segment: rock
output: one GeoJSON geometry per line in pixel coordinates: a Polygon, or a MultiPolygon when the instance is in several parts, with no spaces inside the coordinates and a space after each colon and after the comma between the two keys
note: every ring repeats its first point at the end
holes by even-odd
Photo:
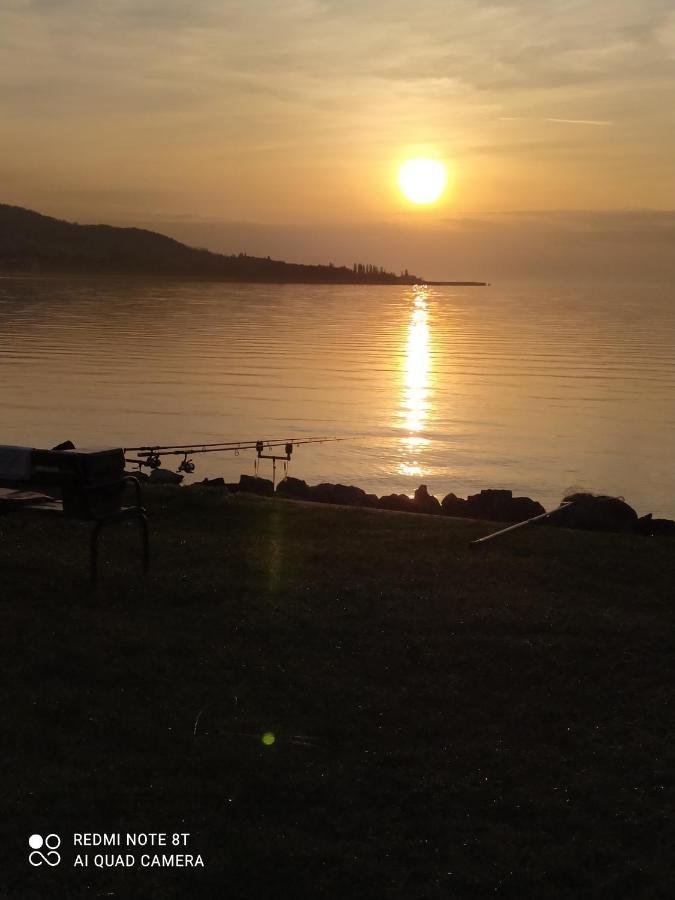
{"type": "Polygon", "coordinates": [[[75,449],[74,443],[69,440],[64,442],[57,445],[52,448],[51,447],[52,451],[66,451],[75,449]]]}
{"type": "Polygon", "coordinates": [[[428,493],[428,489],[426,485],[421,485],[415,490],[414,497],[414,503],[417,512],[429,514],[441,514],[441,505],[437,498],[428,493]]]}
{"type": "Polygon", "coordinates": [[[241,474],[238,489],[241,492],[253,493],[264,496],[273,496],[274,492],[274,486],[272,481],[267,479],[241,474]]]}
{"type": "Polygon", "coordinates": [[[504,515],[505,510],[512,500],[512,492],[508,490],[486,489],[477,494],[468,496],[465,514],[471,518],[495,521],[508,521],[508,515],[504,515]]]}
{"type": "Polygon", "coordinates": [[[642,517],[639,517],[636,526],[636,531],[641,534],[652,535],[653,518],[651,512],[642,517]]]}
{"type": "Polygon", "coordinates": [[[528,497],[517,497],[512,499],[508,521],[516,523],[524,521],[546,512],[542,504],[528,497]]]}
{"type": "Polygon", "coordinates": [[[441,506],[443,514],[451,516],[514,523],[521,522],[546,512],[541,504],[527,497],[513,497],[511,490],[486,489],[477,494],[471,495],[466,500],[458,497],[453,493],[448,494],[443,499],[441,506]]]}
{"type": "Polygon", "coordinates": [[[310,500],[310,488],[307,483],[303,480],[291,477],[285,477],[278,485],[276,489],[276,494],[281,497],[300,500],[310,500]]]}
{"type": "Polygon", "coordinates": [[[216,477],[211,479],[205,478],[200,482],[199,482],[192,486],[198,486],[216,487],[227,490],[224,479],[223,477],[216,477]]]}
{"type": "Polygon", "coordinates": [[[521,522],[545,512],[544,507],[538,502],[526,497],[513,498],[512,491],[501,489],[488,489],[468,497],[464,515],[472,518],[503,522],[521,522]]]}
{"type": "Polygon", "coordinates": [[[206,478],[198,482],[194,482],[180,490],[185,502],[194,503],[194,509],[215,508],[234,502],[232,494],[226,486],[223,478],[217,477],[212,479],[206,478]]]}
{"type": "Polygon", "coordinates": [[[563,502],[571,501],[573,505],[559,512],[551,519],[551,523],[557,526],[590,530],[614,532],[629,532],[637,530],[638,520],[637,513],[623,499],[605,496],[597,496],[586,493],[577,493],[565,497],[563,502]]]}
{"type": "Polygon", "coordinates": [[[675,537],[675,521],[673,520],[657,518],[658,519],[652,519],[652,535],[657,536],[664,536],[675,537]]]}
{"type": "Polygon", "coordinates": [[[443,514],[456,517],[464,517],[468,515],[465,511],[467,502],[465,499],[457,497],[454,493],[450,493],[444,497],[441,503],[441,510],[443,514]]]}
{"type": "Polygon", "coordinates": [[[309,499],[319,502],[343,505],[362,505],[367,493],[361,489],[354,486],[348,486],[340,484],[323,483],[309,487],[309,499]]]}
{"type": "Polygon", "coordinates": [[[651,513],[639,518],[636,527],[637,533],[653,536],[675,536],[675,521],[667,519],[653,518],[651,513]]]}
{"type": "Polygon", "coordinates": [[[184,477],[182,474],[174,472],[170,470],[161,468],[153,469],[147,480],[147,484],[151,485],[156,484],[172,484],[176,485],[181,483],[184,477]]]}
{"type": "Polygon", "coordinates": [[[382,509],[409,512],[415,512],[415,507],[414,502],[411,498],[404,494],[390,494],[380,498],[378,506],[382,509]]]}

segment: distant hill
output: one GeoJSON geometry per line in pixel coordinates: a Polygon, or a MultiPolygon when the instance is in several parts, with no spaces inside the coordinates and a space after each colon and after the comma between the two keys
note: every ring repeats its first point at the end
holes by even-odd
{"type": "Polygon", "coordinates": [[[228,256],[190,247],[161,234],[137,228],[122,228],[105,225],[82,225],[59,220],[19,207],[0,204],[0,273],[136,274],[158,276],[204,277],[219,280],[284,283],[345,283],[408,284],[423,283],[423,279],[407,273],[399,276],[372,265],[355,264],[354,268],[290,263],[240,254],[228,256]]]}

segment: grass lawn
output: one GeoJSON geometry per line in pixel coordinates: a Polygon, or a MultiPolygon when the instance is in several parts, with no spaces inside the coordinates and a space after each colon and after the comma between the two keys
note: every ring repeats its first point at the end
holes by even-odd
{"type": "MultiPolygon", "coordinates": [[[[215,489],[146,489],[151,528],[152,571],[144,580],[137,571],[134,525],[104,530],[99,587],[87,586],[87,527],[15,514],[0,518],[3,750],[0,898],[45,898],[355,898],[590,897],[671,898],[675,893],[674,541],[534,527],[480,548],[468,548],[469,540],[492,530],[486,523],[223,495],[215,489]],[[73,868],[72,832],[190,832],[188,852],[203,855],[203,869],[73,868]],[[29,866],[27,837],[55,831],[64,840],[61,866],[29,866]],[[268,731],[277,739],[269,747],[260,738],[268,731]]],[[[126,853],[124,848],[88,848],[89,855],[126,853]]]]}

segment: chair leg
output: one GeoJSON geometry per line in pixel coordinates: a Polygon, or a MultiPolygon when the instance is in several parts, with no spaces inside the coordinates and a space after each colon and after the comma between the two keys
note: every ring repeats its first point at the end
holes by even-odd
{"type": "Polygon", "coordinates": [[[96,584],[98,571],[98,540],[102,523],[103,522],[97,522],[94,527],[91,535],[90,546],[90,580],[92,584],[96,584]]]}
{"type": "Polygon", "coordinates": [[[141,531],[142,547],[143,571],[145,575],[149,571],[149,532],[146,512],[141,509],[138,516],[141,531]]]}

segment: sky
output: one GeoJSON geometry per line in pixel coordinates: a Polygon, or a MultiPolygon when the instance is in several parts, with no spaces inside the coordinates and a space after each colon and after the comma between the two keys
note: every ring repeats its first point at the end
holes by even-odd
{"type": "Polygon", "coordinates": [[[533,244],[540,249],[536,266],[581,266],[604,270],[623,248],[634,253],[633,267],[670,271],[668,244],[675,230],[675,14],[672,0],[492,0],[285,0],[0,0],[0,200],[76,221],[146,226],[219,250],[349,265],[357,259],[413,271],[423,265],[429,277],[480,277],[526,266],[533,244]],[[451,182],[441,202],[415,209],[397,191],[396,172],[402,160],[426,155],[446,162],[451,182]]]}

